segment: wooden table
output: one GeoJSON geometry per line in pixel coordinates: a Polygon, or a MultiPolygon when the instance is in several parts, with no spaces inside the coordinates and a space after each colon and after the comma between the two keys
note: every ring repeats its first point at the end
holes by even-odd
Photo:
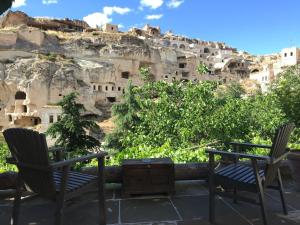
{"type": "Polygon", "coordinates": [[[150,159],[133,159],[123,160],[122,165],[122,179],[123,183],[122,190],[123,195],[126,196],[134,194],[150,194],[163,193],[172,194],[174,191],[174,165],[173,161],[169,158],[152,158],[150,159]]]}

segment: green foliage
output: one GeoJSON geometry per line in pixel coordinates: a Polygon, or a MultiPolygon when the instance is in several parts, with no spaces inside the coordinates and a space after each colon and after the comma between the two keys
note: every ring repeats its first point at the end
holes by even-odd
{"type": "Polygon", "coordinates": [[[279,74],[279,78],[275,80],[272,85],[271,92],[275,95],[278,100],[280,108],[285,114],[288,121],[294,122],[296,126],[296,131],[295,129],[294,134],[292,137],[292,141],[295,142],[300,143],[300,97],[299,99],[300,93],[300,67],[298,64],[297,66],[293,66],[286,69],[283,73],[279,74]]]}
{"type": "MultiPolygon", "coordinates": [[[[142,145],[128,148],[122,151],[112,155],[106,163],[106,165],[120,165],[123,159],[130,159],[155,158],[170,157],[175,163],[198,162],[204,162],[208,160],[207,154],[205,154],[205,148],[204,146],[197,148],[193,149],[189,148],[181,149],[175,149],[171,147],[170,143],[166,142],[166,143],[159,147],[153,147],[145,145],[142,145]]],[[[93,160],[88,166],[97,166],[97,161],[93,160]]]]}
{"type": "MultiPolygon", "coordinates": [[[[234,82],[230,83],[230,84],[226,86],[225,91],[223,94],[223,96],[231,98],[241,98],[246,92],[245,90],[240,83],[236,82],[234,82]]],[[[222,96],[219,97],[222,98],[222,96]]]]}
{"type": "Polygon", "coordinates": [[[106,139],[107,139],[107,147],[121,149],[123,146],[123,140],[122,138],[127,136],[129,131],[139,124],[139,118],[137,114],[137,113],[140,109],[140,107],[135,97],[135,93],[136,89],[132,84],[130,80],[124,94],[122,103],[113,105],[112,109],[112,113],[115,118],[115,122],[117,126],[116,130],[111,134],[108,135],[106,139]]]}
{"type": "Polygon", "coordinates": [[[6,158],[10,156],[9,150],[7,145],[4,140],[3,136],[0,133],[0,173],[6,172],[9,171],[17,171],[17,170],[16,166],[9,164],[6,163],[6,158]]]}
{"type": "Polygon", "coordinates": [[[174,160],[184,161],[195,160],[206,160],[204,152],[194,158],[195,151],[183,150],[188,147],[210,142],[219,141],[223,142],[232,141],[252,141],[260,137],[264,140],[270,140],[273,136],[276,128],[280,125],[287,121],[274,94],[258,95],[245,98],[241,97],[244,92],[238,83],[227,87],[220,96],[220,87],[214,82],[206,81],[195,84],[190,82],[184,83],[179,83],[154,82],[145,84],[143,87],[132,87],[131,84],[126,92],[124,100],[121,104],[114,106],[113,114],[116,119],[117,128],[115,132],[108,137],[107,141],[108,147],[121,151],[115,157],[116,163],[120,159],[128,157],[133,157],[156,156],[160,151],[165,152],[163,146],[169,146],[172,157],[177,154],[181,157],[174,160]],[[186,155],[186,160],[182,154],[183,151],[186,155]]]}
{"type": "Polygon", "coordinates": [[[196,70],[199,74],[204,75],[202,74],[207,74],[209,71],[208,67],[203,63],[199,63],[201,64],[197,65],[196,70]]]}
{"type": "Polygon", "coordinates": [[[90,149],[95,147],[100,146],[99,141],[92,137],[86,134],[86,130],[96,129],[98,128],[97,124],[93,121],[87,119],[81,116],[85,109],[83,105],[76,102],[76,99],[78,95],[77,93],[72,93],[67,95],[58,103],[62,108],[62,114],[60,120],[55,123],[51,125],[47,131],[47,134],[56,139],[55,145],[59,146],[63,146],[67,151],[80,154],[85,153],[90,149]]]}
{"type": "Polygon", "coordinates": [[[151,72],[151,68],[149,67],[143,67],[139,68],[139,73],[142,79],[145,83],[152,81],[153,78],[151,72]]]}
{"type": "Polygon", "coordinates": [[[295,123],[297,127],[300,127],[300,97],[299,99],[300,93],[300,66],[294,66],[287,69],[287,70],[280,74],[278,79],[273,83],[272,90],[278,99],[280,106],[285,113],[289,119],[295,123]]]}
{"type": "Polygon", "coordinates": [[[54,62],[57,60],[58,56],[57,54],[53,53],[49,53],[45,54],[40,54],[39,57],[41,59],[43,59],[54,62]]]}

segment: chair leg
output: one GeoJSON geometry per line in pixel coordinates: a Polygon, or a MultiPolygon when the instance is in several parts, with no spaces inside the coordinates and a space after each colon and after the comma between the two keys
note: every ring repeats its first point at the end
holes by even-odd
{"type": "Polygon", "coordinates": [[[268,224],[267,221],[266,211],[265,206],[264,193],[262,187],[262,185],[258,185],[261,187],[259,187],[259,191],[258,195],[260,204],[261,211],[263,222],[264,225],[267,225],[268,224]]]}
{"type": "Polygon", "coordinates": [[[213,187],[210,187],[209,194],[209,217],[210,223],[215,223],[215,194],[213,189],[211,188],[213,187]]]}
{"type": "Polygon", "coordinates": [[[56,205],[55,220],[55,225],[62,225],[63,223],[63,215],[64,203],[64,199],[59,197],[57,197],[56,201],[56,205]]]}
{"type": "Polygon", "coordinates": [[[98,159],[98,192],[99,210],[99,225],[106,225],[106,210],[105,193],[105,185],[104,168],[105,170],[104,162],[104,158],[102,157],[98,159]]]}
{"type": "Polygon", "coordinates": [[[252,164],[253,168],[254,175],[256,180],[257,189],[259,200],[261,211],[263,222],[264,225],[267,225],[267,219],[265,207],[264,192],[263,183],[262,185],[262,180],[259,175],[258,165],[257,164],[257,160],[255,159],[251,159],[252,164]]]}
{"type": "Polygon", "coordinates": [[[283,187],[281,175],[279,168],[278,170],[278,183],[280,195],[281,200],[282,204],[283,212],[286,216],[288,213],[285,200],[283,191],[283,187]]]}
{"type": "Polygon", "coordinates": [[[214,156],[213,154],[209,154],[209,217],[210,223],[215,223],[215,186],[214,169],[214,156]]]}
{"type": "Polygon", "coordinates": [[[22,186],[22,182],[20,178],[18,177],[17,183],[16,190],[14,198],[13,210],[12,214],[11,223],[13,225],[18,225],[19,221],[19,214],[21,201],[21,197],[22,191],[21,192],[22,186]]]}
{"type": "Polygon", "coordinates": [[[234,196],[233,201],[235,203],[237,203],[237,189],[238,188],[234,187],[233,192],[234,196]]]}
{"type": "Polygon", "coordinates": [[[62,167],[62,175],[60,187],[60,191],[58,195],[56,197],[56,204],[55,221],[55,225],[62,225],[63,223],[63,212],[65,199],[65,195],[68,179],[68,178],[70,167],[69,165],[62,167]]]}

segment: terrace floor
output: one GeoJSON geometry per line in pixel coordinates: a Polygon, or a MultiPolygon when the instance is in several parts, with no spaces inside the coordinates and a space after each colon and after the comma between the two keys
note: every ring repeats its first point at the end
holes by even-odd
{"type": "MultiPolygon", "coordinates": [[[[107,185],[106,195],[107,201],[107,223],[117,225],[123,224],[138,225],[208,225],[208,190],[204,181],[181,181],[176,183],[176,194],[172,196],[157,195],[153,196],[138,196],[130,198],[121,198],[121,186],[117,184],[111,184],[107,185]]],[[[216,202],[216,216],[218,225],[258,225],[262,224],[259,207],[251,204],[239,202],[235,205],[230,199],[222,198],[218,198],[216,202]]],[[[295,192],[292,181],[289,180],[284,182],[285,186],[286,197],[288,204],[289,215],[285,216],[281,213],[281,205],[279,199],[279,194],[271,190],[267,192],[266,199],[270,225],[289,225],[300,224],[300,192],[295,192]]],[[[66,203],[69,207],[65,208],[65,224],[72,225],[96,225],[98,216],[97,206],[97,193],[94,189],[66,203]]],[[[21,224],[32,225],[46,225],[54,223],[54,204],[36,197],[32,197],[25,200],[21,207],[21,224]]],[[[12,201],[8,199],[4,200],[0,200],[0,224],[5,225],[9,224],[9,220],[12,201]]]]}

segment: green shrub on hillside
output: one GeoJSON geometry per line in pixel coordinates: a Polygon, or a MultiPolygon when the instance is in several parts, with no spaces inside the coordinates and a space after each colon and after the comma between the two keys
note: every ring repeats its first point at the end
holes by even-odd
{"type": "MultiPolygon", "coordinates": [[[[149,155],[150,152],[154,153],[163,146],[170,146],[170,152],[179,152],[183,149],[203,143],[207,143],[216,141],[225,142],[237,140],[242,141],[252,141],[258,138],[268,141],[272,138],[277,127],[284,123],[288,120],[279,105],[279,101],[274,94],[259,95],[242,98],[244,92],[237,84],[227,87],[225,92],[220,95],[219,88],[216,82],[205,81],[194,84],[190,82],[186,83],[168,83],[160,81],[145,84],[143,87],[132,87],[131,85],[125,94],[124,102],[113,106],[113,115],[115,116],[117,127],[115,131],[107,137],[107,146],[121,152],[114,157],[117,158],[132,154],[136,157],[138,152],[141,155],[149,155]]],[[[191,151],[185,151],[186,157],[193,161],[197,159],[188,156],[195,153],[191,151]]],[[[196,158],[199,160],[206,160],[202,151],[203,156],[196,158]]]]}
{"type": "Polygon", "coordinates": [[[9,171],[15,171],[17,170],[16,166],[9,164],[6,163],[6,158],[10,156],[9,150],[7,145],[4,141],[0,135],[0,173],[6,172],[9,171]]]}

